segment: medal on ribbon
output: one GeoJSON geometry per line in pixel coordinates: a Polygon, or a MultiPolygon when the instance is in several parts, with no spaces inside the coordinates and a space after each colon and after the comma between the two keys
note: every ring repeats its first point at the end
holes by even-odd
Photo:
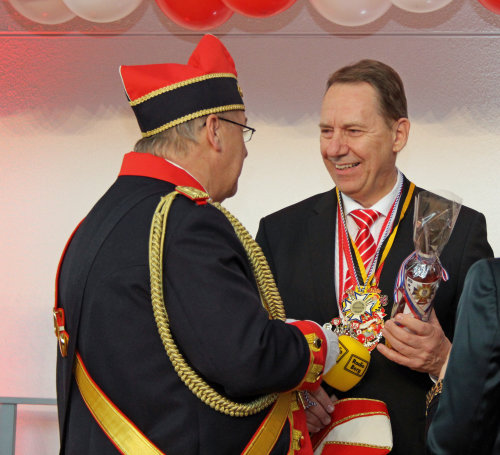
{"type": "Polygon", "coordinates": [[[337,220],[338,218],[339,257],[339,293],[341,297],[339,304],[339,317],[333,319],[327,326],[339,334],[346,334],[360,341],[370,352],[374,349],[382,337],[382,329],[384,325],[385,307],[388,302],[388,297],[381,294],[381,290],[377,286],[385,260],[392,246],[400,223],[408,207],[414,188],[413,182],[405,199],[397,225],[391,230],[396,215],[398,204],[402,194],[402,185],[387,217],[378,240],[376,252],[369,270],[365,270],[363,261],[354,243],[348,234],[340,194],[337,188],[338,210],[337,220]],[[354,286],[347,290],[343,290],[343,255],[345,255],[348,269],[347,273],[351,273],[351,282],[355,282],[354,286]],[[381,247],[388,237],[388,241],[381,255],[381,247]]]}
{"type": "Polygon", "coordinates": [[[342,301],[341,306],[341,316],[332,320],[332,329],[338,333],[348,335],[356,339],[364,345],[369,351],[373,350],[380,340],[385,317],[386,313],[384,308],[387,303],[387,296],[381,295],[381,290],[374,286],[362,286],[356,285],[354,289],[347,290],[345,297],[342,301]]]}

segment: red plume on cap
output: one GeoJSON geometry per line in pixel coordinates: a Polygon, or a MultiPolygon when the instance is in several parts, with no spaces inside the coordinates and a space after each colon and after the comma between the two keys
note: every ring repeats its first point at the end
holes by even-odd
{"type": "Polygon", "coordinates": [[[241,92],[237,83],[237,74],[233,59],[222,43],[214,35],[205,35],[200,41],[190,57],[187,65],[173,63],[127,66],[120,66],[120,73],[127,96],[133,109],[144,137],[153,135],[179,124],[204,115],[233,110],[244,110],[241,92]]]}

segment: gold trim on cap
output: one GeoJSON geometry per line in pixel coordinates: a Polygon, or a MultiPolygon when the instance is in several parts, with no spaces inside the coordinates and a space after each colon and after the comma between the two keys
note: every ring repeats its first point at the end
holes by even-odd
{"type": "Polygon", "coordinates": [[[169,85],[153,91],[145,95],[130,102],[130,106],[135,106],[154,97],[181,87],[200,82],[208,79],[219,78],[231,78],[236,79],[236,76],[232,73],[213,73],[201,76],[200,76],[169,85]]]}
{"type": "Polygon", "coordinates": [[[235,110],[245,110],[245,106],[242,104],[231,104],[233,105],[220,106],[213,108],[201,110],[176,119],[150,131],[144,132],[142,134],[143,137],[149,137],[170,128],[182,123],[189,121],[202,116],[221,112],[225,112],[235,110]]]}

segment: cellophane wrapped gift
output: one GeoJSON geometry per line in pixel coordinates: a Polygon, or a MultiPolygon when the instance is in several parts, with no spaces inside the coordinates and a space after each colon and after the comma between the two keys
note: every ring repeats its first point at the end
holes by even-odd
{"type": "Polygon", "coordinates": [[[451,235],[462,204],[458,196],[448,193],[446,197],[426,191],[417,194],[415,201],[413,238],[415,250],[402,264],[397,277],[394,292],[394,302],[391,317],[399,313],[411,313],[420,320],[427,321],[432,310],[434,298],[441,281],[446,281],[448,277],[447,273],[441,264],[439,257],[451,235]]]}

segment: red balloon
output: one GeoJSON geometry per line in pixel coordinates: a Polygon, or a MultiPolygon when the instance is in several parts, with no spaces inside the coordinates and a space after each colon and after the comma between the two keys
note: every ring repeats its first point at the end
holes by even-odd
{"type": "Polygon", "coordinates": [[[479,0],[479,1],[484,7],[497,14],[500,14],[500,0],[479,0]]]}
{"type": "Polygon", "coordinates": [[[294,4],[296,0],[222,0],[227,7],[240,14],[251,17],[259,18],[272,16],[280,13],[284,11],[294,4]]]}
{"type": "Polygon", "coordinates": [[[225,22],[232,16],[233,12],[220,0],[155,0],[159,7],[166,16],[174,22],[183,27],[194,30],[206,30],[217,27],[225,22]]]}

